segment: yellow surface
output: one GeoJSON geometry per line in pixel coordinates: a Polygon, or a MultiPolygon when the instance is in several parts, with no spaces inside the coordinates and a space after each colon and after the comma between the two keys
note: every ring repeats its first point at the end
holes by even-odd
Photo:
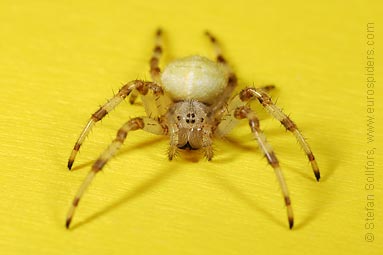
{"type": "Polygon", "coordinates": [[[308,4],[304,1],[289,1],[269,3],[265,1],[152,1],[80,1],[12,1],[2,0],[0,4],[0,25],[1,147],[0,254],[7,254],[326,254],[383,254],[382,131],[381,117],[375,121],[375,143],[366,143],[366,23],[375,22],[375,108],[376,118],[382,116],[382,14],[382,4],[378,1],[336,1],[308,4]],[[245,120],[231,135],[228,141],[215,143],[216,156],[212,162],[185,154],[170,163],[166,158],[168,140],[140,131],[130,134],[122,150],[97,177],[80,204],[71,231],[64,228],[65,216],[75,192],[90,168],[92,162],[113,138],[117,129],[126,119],[143,113],[142,107],[123,104],[94,129],[84,145],[72,173],[66,169],[66,162],[73,145],[89,116],[125,82],[137,78],[148,79],[148,62],[152,48],[154,30],[161,25],[165,32],[165,60],[192,54],[212,56],[212,48],[202,33],[204,29],[212,30],[222,43],[225,55],[239,75],[241,87],[274,83],[279,89],[272,94],[302,130],[310,143],[320,165],[323,177],[320,183],[316,183],[308,162],[291,134],[286,133],[278,122],[265,116],[261,124],[280,159],[291,194],[296,223],[292,232],[288,229],[285,209],[276,178],[252,139],[245,120]],[[374,242],[366,242],[366,178],[364,171],[366,151],[375,146],[374,205],[374,242]]]}

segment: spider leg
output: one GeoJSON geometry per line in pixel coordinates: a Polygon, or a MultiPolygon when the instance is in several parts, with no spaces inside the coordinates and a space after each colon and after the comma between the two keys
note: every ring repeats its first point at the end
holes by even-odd
{"type": "Polygon", "coordinates": [[[160,29],[158,29],[156,33],[155,47],[154,47],[151,59],[150,60],[150,73],[153,80],[154,81],[160,84],[160,73],[161,71],[159,67],[159,60],[162,55],[162,30],[160,29]]]}
{"type": "Polygon", "coordinates": [[[66,226],[68,229],[74,215],[75,210],[78,205],[80,200],[97,173],[102,170],[105,164],[114,156],[125,140],[129,132],[142,129],[145,131],[156,134],[167,134],[167,128],[160,125],[160,123],[153,119],[146,117],[139,117],[130,120],[123,125],[118,131],[116,137],[109,146],[99,157],[94,163],[90,171],[77,192],[70,208],[67,215],[66,222],[66,226]]]}
{"type": "Polygon", "coordinates": [[[213,135],[212,130],[210,126],[207,126],[203,128],[202,144],[202,148],[204,153],[204,155],[208,161],[212,160],[214,153],[212,145],[212,137],[213,135]]]}
{"type": "Polygon", "coordinates": [[[146,95],[149,90],[153,90],[153,94],[159,95],[163,95],[163,91],[161,87],[152,82],[148,82],[137,80],[135,80],[128,83],[121,88],[118,93],[105,104],[98,109],[91,117],[88,121],[81,133],[79,137],[74,146],[68,161],[68,168],[71,169],[76,156],[83,142],[95,124],[97,122],[101,120],[121,102],[132,92],[137,91],[142,95],[146,95]]]}
{"type": "Polygon", "coordinates": [[[247,118],[249,122],[249,125],[254,136],[257,141],[260,148],[266,157],[268,162],[274,170],[281,188],[284,198],[285,204],[287,209],[287,213],[290,230],[293,227],[294,221],[293,211],[291,206],[291,202],[287,186],[282,171],[280,167],[279,162],[270,144],[267,142],[266,137],[260,128],[259,120],[253,111],[249,107],[245,106],[241,106],[236,109],[234,113],[234,117],[238,119],[242,119],[247,118]]]}
{"type": "Polygon", "coordinates": [[[312,152],[307,142],[299,130],[294,122],[279,108],[273,103],[269,95],[263,90],[258,89],[254,88],[246,88],[241,91],[239,95],[239,99],[244,102],[247,102],[256,98],[266,110],[268,113],[281,122],[284,127],[289,131],[293,133],[296,139],[305,152],[310,162],[315,176],[318,182],[320,178],[320,171],[318,165],[312,152]]]}
{"type": "Polygon", "coordinates": [[[237,77],[228,64],[226,60],[223,56],[221,48],[216,38],[208,31],[206,31],[205,34],[209,39],[213,45],[216,57],[216,61],[221,64],[227,69],[228,77],[228,81],[227,86],[220,97],[218,101],[213,105],[212,110],[214,112],[221,110],[222,108],[227,102],[237,85],[237,77]]]}
{"type": "Polygon", "coordinates": [[[260,87],[259,88],[259,89],[265,91],[266,93],[271,91],[275,89],[275,85],[269,84],[271,85],[267,85],[260,87]]]}
{"type": "Polygon", "coordinates": [[[227,65],[226,59],[223,56],[222,52],[221,47],[218,42],[215,36],[214,36],[208,31],[206,31],[205,34],[209,39],[213,45],[216,57],[216,61],[224,65],[229,69],[231,68],[227,65]]]}
{"type": "Polygon", "coordinates": [[[178,141],[179,129],[176,124],[171,124],[173,125],[169,125],[170,146],[168,152],[168,158],[170,161],[177,155],[178,149],[177,144],[178,146],[178,141]]]}
{"type": "MultiPolygon", "coordinates": [[[[233,114],[237,107],[242,106],[243,106],[247,103],[240,100],[239,96],[236,96],[230,100],[228,104],[223,107],[215,113],[215,119],[219,122],[218,126],[217,131],[218,136],[223,137],[227,134],[236,126],[239,121],[233,115],[233,114]]],[[[275,87],[274,85],[266,85],[259,88],[259,89],[264,91],[267,92],[271,91],[276,88],[275,87]]]]}

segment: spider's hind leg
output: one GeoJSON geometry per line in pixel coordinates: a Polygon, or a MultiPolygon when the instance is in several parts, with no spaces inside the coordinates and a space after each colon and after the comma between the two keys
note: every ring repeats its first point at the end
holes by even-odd
{"type": "Polygon", "coordinates": [[[152,56],[150,60],[150,73],[153,80],[155,82],[159,84],[160,82],[160,77],[161,71],[159,67],[159,61],[162,55],[163,48],[162,45],[162,30],[159,28],[156,32],[155,47],[154,45],[152,56]]]}
{"type": "MultiPolygon", "coordinates": [[[[232,69],[228,64],[222,53],[221,47],[220,46],[216,38],[208,31],[206,31],[205,34],[213,45],[216,57],[216,61],[222,65],[226,68],[228,77],[226,78],[228,79],[226,88],[220,96],[219,99],[212,108],[212,111],[216,113],[216,112],[221,110],[224,105],[226,105],[231,95],[236,87],[238,82],[236,74],[234,73],[232,69]]],[[[220,114],[218,112],[218,118],[220,118],[220,114]]]]}
{"type": "Polygon", "coordinates": [[[227,63],[227,62],[222,53],[222,50],[220,45],[217,40],[215,36],[214,36],[208,31],[206,31],[205,34],[209,39],[213,45],[216,57],[216,61],[219,63],[220,63],[227,67],[230,71],[230,68],[227,63]]]}

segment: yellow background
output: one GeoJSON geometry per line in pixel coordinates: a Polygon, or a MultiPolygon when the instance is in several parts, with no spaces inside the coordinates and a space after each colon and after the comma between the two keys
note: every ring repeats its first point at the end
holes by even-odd
{"type": "MultiPolygon", "coordinates": [[[[283,254],[382,254],[383,250],[383,188],[381,168],[382,128],[377,129],[374,145],[377,149],[375,181],[375,240],[371,243],[365,241],[366,198],[364,168],[366,157],[366,91],[364,69],[366,62],[366,23],[374,21],[376,26],[376,114],[382,116],[382,4],[377,1],[325,1],[310,4],[305,1],[171,1],[14,1],[2,0],[0,4],[0,82],[1,94],[0,135],[1,139],[0,254],[283,254]],[[149,79],[148,63],[153,45],[154,30],[159,26],[164,29],[165,45],[165,60],[192,54],[213,56],[211,46],[203,35],[205,29],[212,31],[222,43],[225,55],[239,76],[240,86],[276,84],[278,89],[271,94],[304,132],[316,156],[323,176],[320,183],[316,182],[306,158],[294,139],[278,122],[264,115],[261,125],[281,162],[291,195],[296,223],[292,232],[288,229],[284,204],[274,173],[261,155],[245,121],[236,128],[227,141],[216,141],[214,161],[207,162],[197,154],[185,154],[170,163],[165,156],[169,140],[139,131],[130,134],[122,150],[97,177],[82,201],[69,231],[64,228],[65,217],[75,192],[95,159],[113,138],[117,129],[129,118],[143,114],[142,106],[125,103],[96,126],[84,145],[71,173],[66,168],[67,159],[74,143],[90,115],[119,89],[122,83],[138,78],[149,79]]],[[[380,118],[376,124],[377,128],[382,125],[380,118]]]]}

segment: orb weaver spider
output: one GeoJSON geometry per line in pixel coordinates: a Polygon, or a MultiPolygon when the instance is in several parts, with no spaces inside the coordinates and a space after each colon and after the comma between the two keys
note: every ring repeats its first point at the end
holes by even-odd
{"type": "Polygon", "coordinates": [[[212,143],[214,137],[223,137],[233,129],[239,120],[247,119],[251,132],[270,165],[274,170],[283,194],[290,230],[293,226],[294,219],[289,192],[277,158],[260,127],[260,122],[255,111],[251,109],[249,102],[255,100],[259,102],[269,114],[281,122],[284,127],[293,134],[310,161],[317,182],[320,178],[320,171],[311,149],[294,122],[279,108],[272,101],[267,92],[274,86],[267,86],[259,88],[249,87],[243,89],[236,95],[232,97],[233,92],[237,85],[237,77],[228,64],[215,37],[207,31],[206,34],[215,48],[216,61],[196,55],[174,60],[167,65],[161,73],[159,63],[162,53],[162,33],[160,29],[156,32],[156,42],[150,62],[150,73],[153,81],[134,80],[122,86],[119,92],[93,114],[88,121],[75,144],[68,161],[68,168],[71,169],[76,156],[83,142],[95,124],[102,119],[128,96],[132,105],[140,94],[147,116],[138,117],[128,120],[118,131],[116,137],[94,163],[90,171],[80,187],[67,214],[66,227],[69,228],[76,208],[85,191],[95,176],[116,153],[125,140],[129,131],[142,130],[155,134],[168,136],[170,140],[168,155],[169,161],[174,158],[178,150],[202,150],[206,159],[210,161],[213,157],[212,143]]]}

